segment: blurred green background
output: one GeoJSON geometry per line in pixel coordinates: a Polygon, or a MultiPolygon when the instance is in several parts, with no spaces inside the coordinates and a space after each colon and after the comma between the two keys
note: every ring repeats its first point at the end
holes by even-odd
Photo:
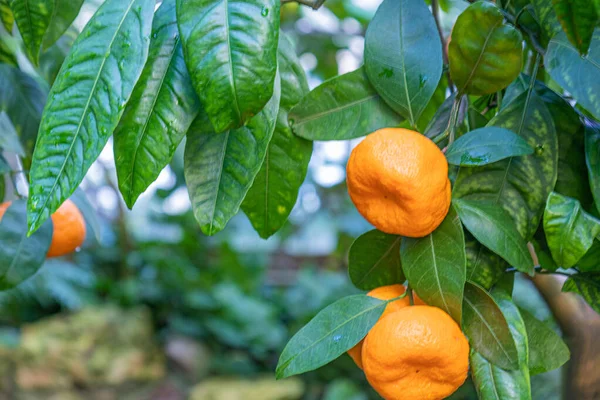
{"type": "MultiPolygon", "coordinates": [[[[292,400],[297,399],[358,400],[379,398],[369,387],[362,373],[346,355],[329,365],[295,379],[274,382],[274,371],[280,351],[292,335],[321,309],[340,297],[356,292],[346,274],[346,254],[353,239],[371,228],[353,208],[345,188],[345,162],[355,142],[316,143],[308,174],[288,223],[281,232],[266,241],[260,239],[242,213],[233,219],[225,231],[211,238],[202,235],[191,211],[183,176],[182,151],[129,212],[117,192],[111,142],[91,169],[78,196],[86,196],[92,208],[85,213],[92,216],[85,247],[71,257],[48,261],[35,276],[13,290],[0,293],[0,399],[119,399],[292,400]]],[[[292,3],[282,6],[282,28],[293,36],[312,89],[327,78],[359,68],[362,63],[365,29],[381,0],[328,0],[318,12],[292,3]]],[[[555,324],[546,306],[528,281],[517,279],[517,302],[540,318],[555,324]]],[[[534,399],[560,398],[561,370],[532,377],[534,399]]],[[[447,35],[466,2],[446,0],[442,22],[447,35]]],[[[51,77],[64,54],[42,56],[42,68],[51,77]]],[[[74,27],[81,28],[101,2],[88,0],[74,27]]],[[[456,399],[476,399],[469,381],[452,398],[456,399]]]]}

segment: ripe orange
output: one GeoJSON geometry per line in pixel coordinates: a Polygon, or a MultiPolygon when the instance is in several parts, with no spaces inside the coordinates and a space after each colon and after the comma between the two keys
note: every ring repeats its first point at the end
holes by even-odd
{"type": "MultiPolygon", "coordinates": [[[[405,293],[406,289],[403,285],[398,284],[394,285],[384,286],[372,290],[366,295],[382,300],[389,300],[400,296],[405,293]]],[[[380,318],[381,318],[410,305],[410,301],[408,296],[390,303],[389,302],[380,318]]],[[[347,352],[359,368],[363,369],[362,362],[362,350],[364,339],[347,352]]],[[[414,303],[423,305],[425,304],[414,292],[414,303]]]]}
{"type": "MultiPolygon", "coordinates": [[[[75,204],[70,200],[66,200],[52,216],[53,228],[53,234],[51,244],[47,254],[47,258],[62,256],[71,253],[83,244],[86,234],[86,227],[84,218],[75,204]]],[[[1,219],[12,202],[0,203],[0,219],[1,219]]]]}
{"type": "Polygon", "coordinates": [[[379,320],[371,330],[365,339],[362,351],[362,361],[365,374],[372,387],[386,400],[435,400],[444,399],[457,390],[466,380],[468,369],[469,345],[460,328],[452,318],[439,308],[427,306],[414,306],[403,308],[379,320]]]}
{"type": "Polygon", "coordinates": [[[428,235],[440,225],[449,210],[451,199],[451,186],[448,176],[448,163],[443,153],[430,139],[415,131],[397,128],[385,128],[368,135],[352,152],[347,165],[347,181],[349,194],[358,211],[372,224],[378,229],[386,233],[412,237],[422,237],[428,235]]]}

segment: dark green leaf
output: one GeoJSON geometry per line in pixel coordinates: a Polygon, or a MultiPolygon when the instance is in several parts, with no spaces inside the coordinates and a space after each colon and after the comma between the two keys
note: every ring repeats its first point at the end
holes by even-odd
{"type": "Polygon", "coordinates": [[[293,107],[289,114],[289,120],[295,134],[310,140],[346,140],[366,135],[381,128],[398,126],[403,120],[401,116],[395,113],[382,99],[369,82],[362,67],[355,71],[339,76],[325,82],[316,88],[303,98],[297,106],[293,107]]]}
{"type": "Polygon", "coordinates": [[[501,257],[489,250],[484,246],[473,238],[467,231],[466,233],[466,241],[467,275],[467,280],[475,283],[486,289],[491,288],[503,274],[508,265],[501,257]]]}
{"type": "Polygon", "coordinates": [[[0,65],[0,108],[6,112],[19,136],[29,158],[32,153],[37,136],[39,124],[47,95],[47,91],[39,85],[35,79],[16,68],[6,65],[0,65]]]}
{"type": "Polygon", "coordinates": [[[442,54],[441,43],[434,19],[425,3],[420,0],[383,0],[367,30],[365,41],[365,60],[366,72],[372,84],[390,106],[404,117],[414,126],[436,89],[442,73],[442,54]]]}
{"type": "Polygon", "coordinates": [[[527,311],[519,307],[519,311],[525,324],[527,332],[527,339],[529,346],[529,363],[528,363],[530,374],[534,375],[550,371],[560,367],[568,361],[570,357],[570,353],[569,349],[561,337],[548,326],[544,322],[540,321],[527,311]]]}
{"type": "Polygon", "coordinates": [[[590,306],[598,313],[600,313],[600,273],[592,272],[580,273],[572,275],[565,282],[562,289],[563,292],[572,292],[581,295],[590,306]]]}
{"type": "Polygon", "coordinates": [[[4,215],[0,223],[0,290],[5,290],[14,287],[37,272],[44,262],[52,240],[53,229],[51,221],[46,221],[34,235],[27,237],[26,203],[20,200],[13,202],[4,215]]]}
{"type": "Polygon", "coordinates": [[[54,4],[53,11],[50,18],[47,29],[43,38],[42,46],[42,50],[45,50],[51,47],[67,30],[71,25],[77,16],[85,0],[53,0],[54,4]]]}
{"type": "Polygon", "coordinates": [[[544,63],[547,71],[554,80],[565,89],[570,92],[577,102],[598,119],[600,119],[600,97],[596,95],[600,90],[600,80],[597,78],[600,73],[600,28],[597,28],[594,32],[588,55],[582,58],[578,51],[568,40],[565,33],[561,32],[554,36],[549,43],[547,51],[544,57],[544,63]]]}
{"type": "Polygon", "coordinates": [[[355,240],[350,248],[349,255],[349,275],[354,286],[363,290],[370,290],[378,287],[401,283],[405,281],[400,258],[400,249],[401,237],[384,233],[375,229],[368,232],[362,235],[355,240]]]}
{"type": "Polygon", "coordinates": [[[535,11],[536,17],[539,22],[542,29],[542,41],[544,46],[546,46],[548,42],[556,33],[560,32],[561,27],[557,17],[551,0],[531,0],[531,4],[533,5],[535,11]]]}
{"type": "Polygon", "coordinates": [[[20,156],[24,156],[25,154],[17,133],[9,117],[4,111],[0,111],[0,153],[2,149],[3,150],[16,154],[20,156]]]}
{"type": "Polygon", "coordinates": [[[242,208],[261,237],[266,238],[272,235],[282,227],[295,205],[299,190],[305,178],[312,153],[313,146],[311,142],[294,135],[288,121],[288,112],[308,91],[308,86],[304,72],[295,53],[294,47],[290,39],[281,33],[279,47],[279,66],[281,78],[281,101],[274,133],[269,145],[263,164],[242,204],[242,208]]]}
{"type": "Polygon", "coordinates": [[[9,4],[9,0],[0,0],[0,21],[8,33],[12,33],[12,29],[14,24],[14,16],[10,8],[9,4]]]}
{"type": "Polygon", "coordinates": [[[595,240],[590,248],[586,254],[578,261],[577,265],[577,269],[582,272],[600,272],[600,240],[595,240]]]}
{"type": "Polygon", "coordinates": [[[177,16],[186,62],[196,91],[217,133],[241,126],[260,111],[272,96],[277,67],[277,54],[280,16],[279,9],[280,0],[177,0],[177,16]]]}
{"type": "Polygon", "coordinates": [[[534,265],[524,240],[517,230],[514,223],[508,214],[500,206],[485,202],[474,200],[455,199],[453,203],[464,225],[478,241],[497,254],[518,270],[525,273],[533,274],[534,269],[534,265]]]}
{"type": "Polygon", "coordinates": [[[150,32],[153,16],[154,0],[107,0],[94,15],[74,44],[51,90],[40,127],[40,132],[33,158],[30,177],[31,185],[28,206],[28,220],[30,233],[36,230],[75,190],[91,165],[100,153],[116,126],[147,58],[150,32]]]}
{"type": "Polygon", "coordinates": [[[553,192],[548,197],[545,211],[543,221],[544,230],[547,242],[553,258],[560,267],[567,269],[573,267],[589,249],[592,245],[594,238],[600,234],[600,221],[583,210],[579,201],[575,199],[563,196],[557,193],[553,192]]]}
{"type": "Polygon", "coordinates": [[[277,79],[273,96],[262,111],[248,122],[246,126],[221,133],[215,133],[208,118],[203,112],[195,121],[187,135],[187,141],[185,151],[185,178],[187,183],[193,210],[203,232],[208,235],[212,235],[222,230],[230,219],[236,214],[262,165],[275,128],[280,98],[280,85],[277,79]]]}
{"type": "Polygon", "coordinates": [[[585,157],[589,179],[589,181],[596,207],[599,213],[600,211],[600,128],[596,126],[588,126],[585,127],[585,157]]]}
{"type": "Polygon", "coordinates": [[[463,230],[457,214],[451,206],[449,212],[442,224],[432,233],[422,238],[403,238],[401,246],[401,257],[403,270],[411,286],[427,304],[441,308],[450,315],[460,324],[461,319],[464,283],[466,279],[466,265],[465,246],[463,230]]]}
{"type": "Polygon", "coordinates": [[[594,29],[599,21],[595,6],[590,0],[552,0],[557,17],[570,42],[579,50],[580,54],[586,54],[589,48],[594,29]]]}
{"type": "Polygon", "coordinates": [[[519,369],[519,355],[507,321],[495,300],[484,289],[473,283],[467,282],[465,286],[463,313],[463,322],[462,326],[465,333],[470,340],[471,349],[475,350],[493,364],[505,369],[514,370],[519,369]]]}
{"type": "Polygon", "coordinates": [[[54,0],[9,0],[11,9],[23,40],[28,55],[32,62],[37,66],[39,56],[40,48],[54,9],[54,0]]]}
{"type": "Polygon", "coordinates": [[[185,64],[176,21],[175,0],[165,0],[157,11],[153,23],[151,44],[148,59],[114,134],[114,150],[119,188],[128,207],[132,208],[138,198],[158,176],[171,159],[200,109],[200,104],[192,86],[185,64]]]}
{"type": "Polygon", "coordinates": [[[455,181],[453,197],[474,200],[482,200],[502,207],[515,221],[518,231],[525,240],[529,240],[537,229],[547,197],[556,182],[558,154],[556,132],[548,109],[536,93],[532,91],[521,94],[505,108],[490,122],[490,126],[497,126],[511,130],[516,133],[535,149],[534,154],[527,156],[513,157],[480,167],[468,168],[461,168],[455,181]]]}
{"type": "Polygon", "coordinates": [[[354,346],[363,339],[382,314],[387,303],[383,301],[364,295],[355,295],[341,299],[327,307],[320,312],[289,341],[281,355],[276,370],[277,378],[283,378],[313,370],[332,361],[354,346]]]}
{"type": "Polygon", "coordinates": [[[492,295],[498,305],[508,324],[512,338],[517,346],[519,369],[508,371],[493,364],[475,351],[471,351],[470,364],[474,384],[480,399],[515,399],[524,400],[531,399],[531,388],[528,364],[529,353],[528,344],[528,337],[525,324],[516,305],[512,301],[510,295],[502,291],[494,289],[492,295]]]}
{"type": "MultiPolygon", "coordinates": [[[[423,133],[429,138],[432,139],[445,132],[448,127],[448,125],[452,108],[455,98],[455,94],[452,94],[446,99],[438,109],[423,133]]],[[[466,97],[462,97],[459,112],[459,116],[458,120],[461,121],[464,119],[467,107],[468,107],[468,101],[466,97]]]]}
{"type": "Polygon", "coordinates": [[[506,158],[515,156],[528,155],[533,153],[533,149],[525,140],[509,130],[490,126],[473,130],[460,137],[447,148],[446,155],[449,163],[462,166],[473,166],[484,165],[498,161],[506,158]]]}
{"type": "Polygon", "coordinates": [[[452,39],[449,45],[449,55],[450,73],[460,93],[481,95],[495,92],[508,86],[520,73],[522,62],[522,36],[516,29],[503,23],[504,18],[500,10],[491,2],[476,2],[469,6],[458,18],[452,32],[452,39]]]}

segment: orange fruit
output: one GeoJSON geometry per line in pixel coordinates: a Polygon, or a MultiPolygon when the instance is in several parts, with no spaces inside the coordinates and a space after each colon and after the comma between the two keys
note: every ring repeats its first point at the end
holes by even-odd
{"type": "Polygon", "coordinates": [[[448,163],[443,153],[430,139],[415,131],[397,128],[385,128],[368,135],[351,153],[347,166],[347,177],[348,191],[352,201],[362,216],[378,229],[386,233],[412,237],[423,237],[435,230],[441,223],[449,210],[451,199],[451,186],[448,176],[448,163]]]}
{"type": "MultiPolygon", "coordinates": [[[[382,300],[389,300],[400,296],[405,293],[406,290],[404,286],[399,284],[384,286],[372,290],[366,295],[382,300]]],[[[381,318],[410,305],[410,301],[408,295],[403,298],[389,303],[380,317],[381,318]]],[[[348,353],[358,367],[362,369],[362,349],[364,340],[358,343],[358,344],[348,351],[348,353]]],[[[415,304],[426,304],[417,296],[413,291],[414,300],[415,304]]]]}
{"type": "Polygon", "coordinates": [[[371,330],[365,339],[362,351],[363,368],[368,381],[375,390],[386,400],[436,400],[446,398],[458,389],[466,379],[468,371],[469,345],[458,324],[447,314],[439,308],[428,306],[414,306],[403,308],[379,320],[371,330]]]}
{"type": "MultiPolygon", "coordinates": [[[[86,234],[86,228],[85,221],[81,213],[75,204],[70,200],[66,200],[51,217],[53,224],[53,234],[51,244],[47,254],[47,258],[63,256],[74,251],[83,244],[86,234]]],[[[0,219],[1,219],[12,202],[0,203],[0,219]]]]}

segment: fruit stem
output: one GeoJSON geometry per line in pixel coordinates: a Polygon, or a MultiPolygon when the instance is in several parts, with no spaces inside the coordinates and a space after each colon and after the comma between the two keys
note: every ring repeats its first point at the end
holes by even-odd
{"type": "Polygon", "coordinates": [[[413,291],[409,284],[408,286],[407,284],[407,289],[405,293],[406,294],[408,294],[409,299],[409,303],[412,307],[414,304],[414,300],[413,291]]]}
{"type": "Polygon", "coordinates": [[[444,132],[440,134],[432,139],[434,143],[438,144],[445,139],[449,137],[449,141],[448,146],[454,141],[454,134],[457,122],[462,98],[462,94],[458,93],[455,98],[451,110],[449,119],[448,124],[444,132]]]}

